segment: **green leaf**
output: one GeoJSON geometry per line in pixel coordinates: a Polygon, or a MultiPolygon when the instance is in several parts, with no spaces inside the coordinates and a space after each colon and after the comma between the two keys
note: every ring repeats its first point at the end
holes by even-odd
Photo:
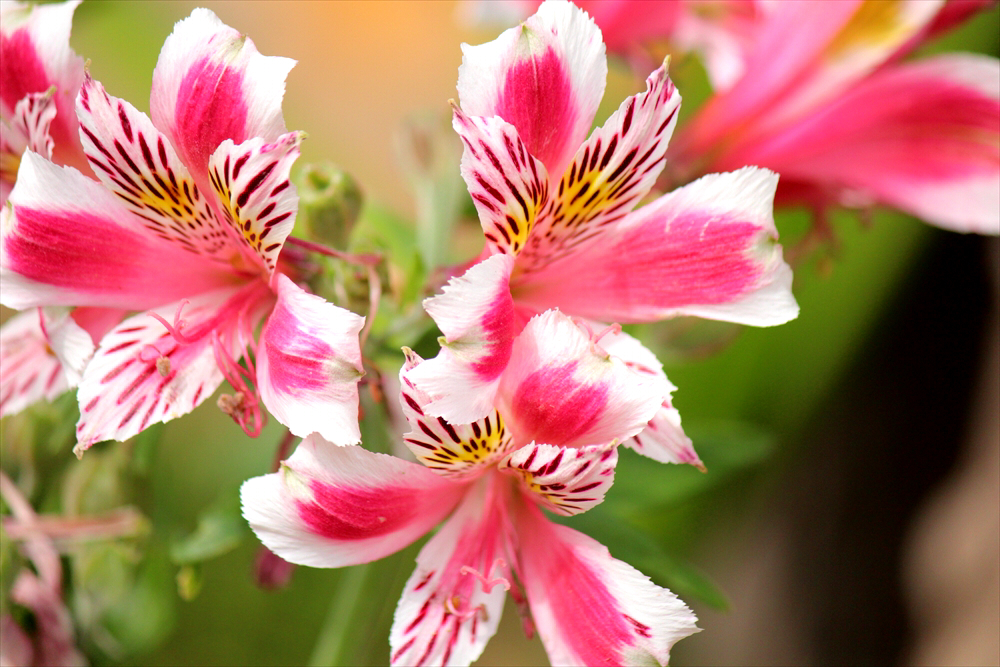
{"type": "Polygon", "coordinates": [[[190,534],[173,542],[170,547],[170,557],[172,562],[179,565],[194,564],[231,551],[244,539],[247,529],[240,513],[239,500],[237,494],[228,494],[221,497],[200,515],[196,529],[190,534]]]}
{"type": "Polygon", "coordinates": [[[651,509],[680,504],[730,478],[732,474],[762,464],[775,452],[775,442],[772,436],[751,424],[735,421],[720,421],[700,424],[687,429],[688,434],[693,440],[696,450],[706,466],[707,472],[703,473],[692,466],[659,463],[624,447],[619,447],[619,461],[616,468],[615,483],[609,492],[606,501],[617,513],[647,512],[651,509]]]}
{"type": "Polygon", "coordinates": [[[140,566],[128,595],[106,611],[103,621],[104,628],[118,641],[121,652],[131,655],[146,653],[154,649],[165,640],[172,630],[176,619],[175,597],[171,582],[171,566],[162,550],[150,553],[140,566]]]}

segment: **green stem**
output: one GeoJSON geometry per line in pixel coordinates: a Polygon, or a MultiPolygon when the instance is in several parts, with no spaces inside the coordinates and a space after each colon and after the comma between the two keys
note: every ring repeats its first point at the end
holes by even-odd
{"type": "Polygon", "coordinates": [[[345,644],[353,625],[352,618],[356,618],[355,612],[358,606],[368,573],[371,568],[369,563],[348,568],[344,573],[337,594],[334,598],[309,661],[309,667],[332,667],[345,661],[349,656],[344,655],[345,644]]]}

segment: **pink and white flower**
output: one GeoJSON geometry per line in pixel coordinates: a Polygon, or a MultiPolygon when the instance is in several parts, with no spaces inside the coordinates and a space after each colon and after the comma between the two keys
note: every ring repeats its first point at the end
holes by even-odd
{"type": "MultiPolygon", "coordinates": [[[[74,102],[84,77],[84,61],[69,48],[72,18],[79,1],[72,1],[38,6],[15,2],[0,3],[0,206],[4,205],[13,187],[23,152],[30,150],[62,164],[71,165],[91,174],[79,137],[74,102]]],[[[93,342],[125,315],[123,311],[85,308],[75,311],[69,316],[64,312],[26,312],[14,317],[0,329],[0,416],[12,414],[39,400],[51,400],[78,382],[82,368],[94,350],[93,342]]]]}
{"type": "Polygon", "coordinates": [[[412,429],[403,439],[422,465],[352,447],[332,447],[316,436],[306,439],[278,473],[247,480],[241,491],[244,515],[265,546],[291,562],[318,567],[338,567],[377,560],[406,546],[451,515],[423,548],[397,608],[390,636],[391,662],[398,665],[466,665],[477,658],[498,626],[507,590],[519,605],[528,636],[537,630],[553,664],[666,664],[674,642],[697,631],[694,614],[671,592],[656,585],[591,538],[545,519],[542,509],[568,517],[599,504],[613,481],[617,440],[639,433],[658,408],[666,387],[658,379],[640,377],[562,314],[552,310],[532,319],[518,337],[498,403],[487,417],[467,424],[452,423],[426,413],[429,397],[411,377],[423,362],[411,352],[401,372],[401,405],[412,429]]]}
{"type": "Polygon", "coordinates": [[[891,205],[948,230],[1000,234],[1000,63],[995,58],[955,52],[902,63],[900,59],[928,38],[964,18],[984,2],[887,2],[848,0],[835,2],[775,2],[756,24],[745,58],[743,75],[705,105],[678,138],[672,159],[680,174],[696,174],[755,164],[780,172],[782,180],[779,203],[804,203],[820,210],[832,204],[850,206],[891,205]]]}
{"type": "Polygon", "coordinates": [[[294,223],[298,196],[287,175],[299,153],[300,133],[286,132],[281,112],[285,78],[294,61],[259,54],[252,41],[225,25],[208,10],[198,9],[177,25],[163,47],[152,81],[151,119],[123,100],[110,96],[98,82],[86,75],[76,105],[84,151],[99,182],[29,151],[23,156],[16,185],[0,220],[0,280],[3,305],[19,309],[47,306],[86,306],[143,311],[124,320],[106,335],[83,372],[79,389],[78,453],[100,440],[128,438],[148,426],[189,412],[227,379],[237,392],[219,403],[251,435],[259,431],[262,418],[257,393],[272,414],[298,436],[317,432],[340,445],[359,441],[356,382],[363,373],[357,336],[364,319],[308,293],[296,284],[296,268],[280,254],[294,223]],[[266,316],[258,346],[254,331],[266,316]]]}
{"type": "Polygon", "coordinates": [[[0,3],[0,207],[6,201],[14,183],[21,156],[27,148],[61,164],[67,164],[89,172],[89,168],[80,143],[74,102],[84,77],[84,60],[75,54],[69,45],[73,14],[81,0],[70,1],[36,6],[14,1],[0,3]]]}
{"type": "MultiPolygon", "coordinates": [[[[444,335],[442,353],[422,367],[418,379],[432,397],[430,412],[459,423],[482,418],[492,404],[516,334],[532,315],[550,308],[594,321],[638,322],[689,314],[753,325],[776,325],[796,317],[798,309],[790,290],[792,276],[777,244],[771,208],[777,177],[767,170],[748,168],[732,173],[714,174],[631,210],[649,194],[664,165],[667,143],[676,121],[680,98],[662,66],[648,78],[646,92],[631,97],[586,141],[605,83],[607,67],[601,33],[589,17],[570,3],[549,1],[524,23],[482,46],[466,47],[458,84],[462,107],[454,110],[454,127],[466,145],[461,170],[476,206],[486,238],[485,259],[451,281],[442,294],[424,303],[444,335]]],[[[654,436],[644,450],[658,460],[698,462],[692,450],[679,459],[668,447],[653,448],[654,436]]],[[[667,404],[657,423],[663,428],[674,422],[671,439],[684,439],[675,410],[667,404]]],[[[656,361],[646,365],[662,374],[656,361]]]]}
{"type": "MultiPolygon", "coordinates": [[[[589,14],[600,29],[609,52],[628,59],[636,72],[649,72],[652,54],[665,48],[672,52],[682,51],[699,53],[703,59],[713,87],[724,87],[741,73],[746,42],[758,15],[767,9],[767,2],[759,0],[576,0],[575,4],[589,14]]],[[[467,13],[472,22],[481,24],[522,22],[539,8],[540,0],[469,0],[467,13]]]]}

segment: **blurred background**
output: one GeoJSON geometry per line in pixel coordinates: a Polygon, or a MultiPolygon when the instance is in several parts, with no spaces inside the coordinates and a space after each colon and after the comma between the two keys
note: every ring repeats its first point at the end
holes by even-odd
{"type": "MultiPolygon", "coordinates": [[[[676,645],[673,664],[999,664],[1000,658],[1000,247],[998,240],[939,231],[905,216],[879,211],[868,224],[852,213],[834,216],[839,244],[816,251],[796,269],[795,293],[802,308],[800,318],[779,328],[756,330],[680,321],[635,330],[658,352],[677,391],[673,397],[708,471],[656,465],[625,453],[606,505],[567,522],[603,540],[615,555],[669,586],[697,610],[703,632],[676,645]]],[[[296,569],[287,588],[266,592],[255,585],[256,538],[230,519],[240,482],[270,470],[281,431],[273,421],[258,440],[249,440],[208,401],[191,417],[166,424],[154,445],[132,444],[146,467],[128,494],[152,523],[135,581],[124,601],[93,619],[87,655],[97,663],[174,665],[386,663],[392,612],[419,545],[379,564],[361,584],[346,571],[296,569]],[[213,559],[186,555],[206,533],[233,538],[213,559]],[[337,607],[338,590],[365,585],[358,606],[337,607]],[[350,629],[329,642],[331,625],[350,629]]],[[[441,142],[454,141],[447,130],[463,42],[486,42],[498,32],[463,24],[455,2],[234,2],[201,2],[252,39],[263,54],[296,58],[285,93],[285,124],[308,133],[300,163],[330,159],[354,175],[368,201],[406,221],[418,211],[405,155],[415,136],[405,128],[443,127],[441,142]]],[[[72,44],[107,90],[147,112],[151,74],[164,39],[195,2],[87,2],[77,10],[72,44]]],[[[524,640],[514,608],[508,607],[480,665],[546,664],[540,642],[524,640]]],[[[994,6],[934,48],[998,53],[1000,11],[994,6]]],[[[615,61],[597,123],[644,84],[615,61]]],[[[695,104],[708,91],[698,64],[681,58],[672,65],[682,96],[695,104]]],[[[125,551],[72,576],[96,590],[114,585],[115,562],[138,557],[125,551]]],[[[99,466],[120,465],[112,442],[86,454],[79,484],[97,484],[99,466]]],[[[23,421],[5,420],[4,468],[23,452],[23,421]]],[[[807,217],[795,212],[777,218],[786,248],[805,233],[807,217]]],[[[471,240],[467,254],[457,248],[450,260],[461,261],[478,251],[479,228],[471,222],[458,234],[471,240]]],[[[86,615],[88,597],[73,601],[74,613],[86,615]]],[[[68,447],[50,458],[72,458],[68,447]]]]}

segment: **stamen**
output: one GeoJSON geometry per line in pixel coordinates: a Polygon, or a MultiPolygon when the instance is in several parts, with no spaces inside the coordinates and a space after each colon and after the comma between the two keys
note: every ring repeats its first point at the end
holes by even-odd
{"type": "Polygon", "coordinates": [[[264,416],[260,408],[260,401],[254,383],[256,376],[254,365],[248,355],[244,355],[244,359],[249,369],[241,365],[229,354],[218,333],[214,331],[212,342],[217,365],[226,380],[236,391],[235,396],[221,395],[217,403],[218,407],[238,424],[249,437],[259,436],[264,426],[264,416]]]}
{"type": "Polygon", "coordinates": [[[493,578],[493,574],[498,569],[506,568],[506,561],[502,558],[497,558],[491,566],[486,577],[475,569],[469,566],[464,566],[459,570],[462,575],[471,574],[479,580],[485,593],[489,594],[495,586],[499,584],[503,586],[505,591],[510,591],[511,587],[509,580],[502,576],[493,578]]]}
{"type": "Polygon", "coordinates": [[[191,337],[183,333],[183,329],[187,322],[181,317],[183,309],[186,305],[189,305],[190,301],[186,299],[180,303],[175,314],[173,326],[167,322],[163,317],[151,311],[147,314],[160,322],[177,342],[184,344],[190,344],[196,342],[200,336],[191,337]]]}
{"type": "Polygon", "coordinates": [[[599,343],[601,339],[610,334],[616,335],[621,333],[622,329],[621,325],[617,323],[613,323],[594,336],[592,336],[591,342],[595,345],[599,343]]]}
{"type": "Polygon", "coordinates": [[[308,250],[349,262],[353,264],[365,266],[375,266],[382,261],[382,256],[375,254],[353,254],[339,251],[321,244],[292,236],[286,237],[286,243],[290,244],[297,245],[308,250]]]}
{"type": "Polygon", "coordinates": [[[591,352],[596,355],[604,357],[609,357],[608,353],[600,346],[600,340],[609,335],[615,335],[621,333],[622,329],[621,325],[617,323],[612,324],[595,334],[589,323],[587,321],[577,318],[573,318],[574,323],[581,329],[586,332],[590,339],[591,352]]]}
{"type": "Polygon", "coordinates": [[[459,608],[465,603],[460,596],[456,595],[445,600],[444,606],[447,612],[464,620],[470,618],[476,614],[479,608],[468,609],[460,611],[459,608]]]}

